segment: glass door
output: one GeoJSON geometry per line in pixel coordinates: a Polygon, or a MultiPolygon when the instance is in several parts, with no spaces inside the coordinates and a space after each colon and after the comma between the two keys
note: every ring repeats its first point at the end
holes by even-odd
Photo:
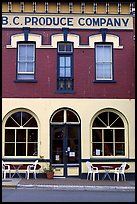
{"type": "Polygon", "coordinates": [[[57,165],[55,166],[60,166],[64,168],[64,175],[62,176],[68,176],[68,168],[77,166],[77,168],[80,164],[80,126],[78,125],[71,125],[65,124],[63,125],[52,125],[51,128],[51,158],[52,164],[57,165]]]}

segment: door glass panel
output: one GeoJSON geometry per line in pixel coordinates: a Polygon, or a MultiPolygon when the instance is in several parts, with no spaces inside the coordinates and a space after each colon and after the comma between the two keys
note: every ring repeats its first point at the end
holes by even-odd
{"type": "Polygon", "coordinates": [[[78,127],[76,126],[68,126],[68,137],[67,142],[66,157],[66,161],[68,164],[71,163],[78,163],[79,159],[78,143],[78,127]]]}
{"type": "Polygon", "coordinates": [[[52,163],[56,164],[60,164],[63,163],[63,128],[55,126],[53,127],[52,140],[52,163]]]}

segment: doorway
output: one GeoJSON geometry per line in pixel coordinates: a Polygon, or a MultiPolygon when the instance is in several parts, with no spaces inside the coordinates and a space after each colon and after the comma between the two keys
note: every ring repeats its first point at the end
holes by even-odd
{"type": "Polygon", "coordinates": [[[80,127],[80,122],[78,118],[75,114],[75,113],[67,109],[63,109],[56,114],[54,115],[51,125],[51,140],[50,145],[51,143],[50,153],[51,161],[53,165],[59,168],[63,168],[62,175],[63,177],[74,176],[79,176],[81,171],[81,167],[80,163],[81,157],[81,152],[80,127]],[[57,121],[55,123],[55,119],[56,120],[61,120],[61,122],[57,121]],[[62,114],[62,120],[59,116],[60,115],[61,116],[62,114]],[[71,116],[71,122],[69,121],[71,116]],[[58,115],[58,119],[57,119],[57,115],[58,115]],[[65,119],[66,121],[63,120],[65,119]]]}

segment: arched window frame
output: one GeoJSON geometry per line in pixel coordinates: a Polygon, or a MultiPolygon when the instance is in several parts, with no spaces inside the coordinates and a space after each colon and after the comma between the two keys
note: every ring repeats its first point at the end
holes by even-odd
{"type": "MultiPolygon", "coordinates": [[[[15,109],[7,113],[3,119],[2,126],[3,126],[2,131],[3,129],[2,136],[3,140],[2,141],[2,157],[5,158],[21,158],[19,157],[24,158],[35,158],[33,157],[37,158],[39,157],[40,149],[40,144],[39,129],[39,121],[37,117],[34,113],[27,109],[21,108],[19,109],[15,109]],[[9,118],[15,113],[17,113],[18,112],[25,112],[31,115],[35,120],[37,124],[37,127],[31,127],[31,129],[36,129],[37,131],[37,155],[33,154],[35,155],[27,156],[28,155],[22,156],[23,155],[19,156],[16,156],[15,154],[11,156],[6,156],[5,153],[5,130],[7,129],[11,129],[15,130],[16,129],[21,130],[19,129],[29,130],[29,127],[25,128],[27,127],[23,128],[22,126],[18,127],[8,127],[6,128],[5,126],[8,119],[9,118]]],[[[26,152],[27,154],[27,149],[26,152]]]]}
{"type": "MultiPolygon", "coordinates": [[[[129,142],[128,139],[129,141],[128,132],[128,122],[124,115],[120,112],[117,110],[111,108],[108,108],[101,110],[97,112],[94,116],[91,121],[91,140],[90,147],[91,151],[90,153],[91,157],[100,158],[100,157],[103,158],[101,157],[109,158],[113,158],[117,157],[118,159],[118,157],[122,158],[120,157],[124,158],[128,158],[129,153],[128,146],[129,142]],[[105,157],[103,153],[103,155],[99,155],[100,153],[101,152],[97,152],[98,155],[93,155],[93,135],[92,130],[94,129],[93,127],[93,123],[94,121],[97,117],[98,116],[102,113],[103,113],[107,112],[105,113],[110,112],[114,113],[120,117],[123,122],[124,126],[124,134],[125,154],[123,155],[106,155],[105,157]]],[[[114,128],[107,127],[105,128],[98,128],[101,129],[107,129],[105,130],[112,129],[116,129],[114,128]]],[[[113,143],[114,145],[114,140],[113,143]]],[[[97,128],[96,126],[95,128],[97,128]]]]}

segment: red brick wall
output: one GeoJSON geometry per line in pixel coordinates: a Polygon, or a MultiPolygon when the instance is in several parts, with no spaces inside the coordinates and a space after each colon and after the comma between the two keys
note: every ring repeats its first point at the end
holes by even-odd
{"type": "MultiPolygon", "coordinates": [[[[56,93],[57,69],[57,49],[36,49],[36,77],[37,83],[19,83],[15,82],[16,78],[16,49],[6,49],[6,45],[10,43],[10,36],[16,33],[21,33],[24,31],[21,29],[3,29],[2,34],[2,97],[5,98],[21,97],[36,98],[46,98],[50,97],[55,98],[67,97],[74,98],[117,98],[122,99],[131,98],[135,98],[134,88],[135,76],[134,48],[133,31],[122,31],[110,30],[106,32],[120,36],[120,45],[124,45],[124,49],[114,49],[114,77],[115,83],[95,83],[95,56],[94,49],[74,49],[74,93],[70,94],[62,94],[56,93]]],[[[88,44],[88,36],[92,34],[98,33],[101,31],[96,31],[86,30],[82,31],[76,30],[71,30],[68,32],[78,34],[80,35],[80,44],[88,44]]],[[[50,44],[50,35],[54,33],[61,32],[56,30],[48,31],[50,30],[35,30],[33,29],[29,32],[42,34],[43,38],[43,44],[50,44]]]]}

